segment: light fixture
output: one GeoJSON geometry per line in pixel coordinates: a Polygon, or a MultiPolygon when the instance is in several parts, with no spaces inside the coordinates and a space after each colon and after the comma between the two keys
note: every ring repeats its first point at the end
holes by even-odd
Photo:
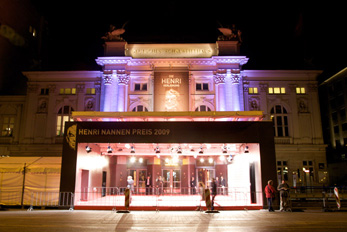
{"type": "Polygon", "coordinates": [[[200,158],[200,162],[203,163],[204,162],[204,158],[200,158]]]}
{"type": "Polygon", "coordinates": [[[155,151],[155,153],[160,153],[160,150],[158,146],[154,149],[155,151]]]}
{"type": "Polygon", "coordinates": [[[182,154],[182,150],[180,146],[178,146],[177,152],[178,154],[182,154]]]}
{"type": "Polygon", "coordinates": [[[231,154],[227,157],[227,161],[230,162],[233,160],[233,155],[231,154]]]}
{"type": "Polygon", "coordinates": [[[134,146],[131,146],[131,152],[129,153],[135,153],[135,149],[134,146]]]}
{"type": "Polygon", "coordinates": [[[199,154],[203,154],[204,153],[203,150],[202,145],[200,148],[199,154]]]}
{"type": "Polygon", "coordinates": [[[134,156],[130,158],[130,162],[133,163],[137,160],[136,159],[134,156]]]}
{"type": "Polygon", "coordinates": [[[89,153],[92,151],[92,148],[87,145],[86,148],[86,152],[89,153]]]}
{"type": "Polygon", "coordinates": [[[107,149],[107,153],[112,153],[113,150],[110,145],[109,147],[108,145],[107,149]]]}
{"type": "Polygon", "coordinates": [[[197,154],[194,154],[193,157],[196,158],[197,158],[197,154]]]}
{"type": "Polygon", "coordinates": [[[227,153],[227,146],[223,145],[222,148],[222,153],[227,153]]]}
{"type": "Polygon", "coordinates": [[[219,157],[220,162],[221,161],[225,161],[225,157],[226,156],[222,155],[220,156],[219,157]]]}
{"type": "Polygon", "coordinates": [[[139,158],[139,163],[143,163],[143,158],[139,158]]]}
{"type": "Polygon", "coordinates": [[[209,158],[209,160],[208,160],[211,165],[214,161],[213,158],[209,158]]]}
{"type": "Polygon", "coordinates": [[[249,153],[249,147],[247,146],[245,146],[244,153],[249,153]]]}

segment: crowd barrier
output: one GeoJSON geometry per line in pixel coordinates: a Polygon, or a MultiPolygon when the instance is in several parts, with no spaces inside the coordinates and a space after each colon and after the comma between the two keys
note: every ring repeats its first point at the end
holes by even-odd
{"type": "MultiPolygon", "coordinates": [[[[126,187],[109,187],[105,188],[99,187],[87,188],[80,192],[70,193],[72,192],[31,192],[30,200],[23,203],[22,193],[14,191],[0,191],[0,205],[14,205],[29,206],[28,210],[32,210],[36,207],[46,207],[65,208],[73,210],[75,206],[111,206],[115,210],[124,206],[125,199],[124,194],[126,187]]],[[[199,188],[180,188],[160,187],[142,188],[138,187],[130,190],[130,207],[134,206],[143,207],[151,207],[157,209],[164,207],[168,207],[172,208],[185,206],[198,208],[205,207],[205,202],[199,188]]],[[[251,206],[257,205],[262,206],[264,198],[264,192],[252,192],[248,191],[244,188],[233,188],[221,187],[217,189],[217,195],[215,199],[216,205],[222,208],[228,206],[251,206]]],[[[317,207],[327,207],[329,201],[334,205],[335,196],[333,187],[312,187],[308,188],[292,188],[290,191],[290,197],[292,201],[303,202],[307,202],[311,201],[317,207]]],[[[346,203],[347,195],[347,188],[339,188],[340,200],[343,201],[342,207],[346,203]]]]}

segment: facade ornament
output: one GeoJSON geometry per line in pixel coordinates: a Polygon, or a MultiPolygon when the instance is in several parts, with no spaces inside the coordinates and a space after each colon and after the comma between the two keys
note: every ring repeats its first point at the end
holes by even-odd
{"type": "Polygon", "coordinates": [[[83,84],[77,84],[76,87],[77,93],[83,93],[85,88],[85,85],[83,84]]]}
{"type": "Polygon", "coordinates": [[[259,83],[260,91],[261,92],[267,92],[268,90],[268,84],[266,83],[261,83],[260,85],[259,83]]]}
{"type": "Polygon", "coordinates": [[[129,73],[124,70],[117,70],[118,84],[121,84],[128,85],[129,81],[130,81],[130,77],[129,73]]]}
{"type": "Polygon", "coordinates": [[[87,100],[86,98],[85,105],[85,111],[93,111],[95,110],[94,106],[95,108],[95,103],[93,102],[95,102],[93,98],[88,98],[87,100]]]}
{"type": "Polygon", "coordinates": [[[224,84],[225,83],[225,79],[227,74],[227,70],[223,69],[219,69],[213,73],[214,81],[216,85],[220,84],[224,84]]]}
{"type": "Polygon", "coordinates": [[[29,93],[34,93],[39,89],[39,85],[35,84],[28,84],[27,91],[29,93]]]}
{"type": "Polygon", "coordinates": [[[111,70],[104,70],[103,75],[104,85],[111,85],[113,80],[112,79],[113,71],[111,70]]]}
{"type": "Polygon", "coordinates": [[[49,93],[54,93],[56,89],[56,85],[54,84],[50,84],[52,85],[48,85],[49,91],[49,93]]]}
{"type": "Polygon", "coordinates": [[[308,108],[306,99],[300,98],[302,99],[298,99],[298,112],[301,113],[308,113],[308,108]]]}
{"type": "Polygon", "coordinates": [[[249,108],[251,111],[255,111],[259,110],[259,99],[257,98],[250,98],[249,101],[249,108]]]}
{"type": "Polygon", "coordinates": [[[232,84],[239,84],[241,77],[241,75],[239,74],[232,74],[231,76],[231,80],[232,84]]]}
{"type": "Polygon", "coordinates": [[[39,100],[38,109],[38,113],[47,113],[47,109],[48,105],[47,103],[47,99],[41,99],[39,100]]]}

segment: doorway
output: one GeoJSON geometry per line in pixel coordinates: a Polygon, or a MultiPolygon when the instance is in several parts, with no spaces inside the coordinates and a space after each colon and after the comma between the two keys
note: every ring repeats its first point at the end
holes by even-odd
{"type": "Polygon", "coordinates": [[[177,169],[163,169],[163,180],[164,192],[169,193],[180,193],[181,191],[181,170],[177,169]]]}
{"type": "Polygon", "coordinates": [[[82,169],[81,178],[81,201],[86,201],[88,200],[89,184],[89,170],[86,170],[82,169]]]}
{"type": "Polygon", "coordinates": [[[205,185],[206,188],[210,188],[211,187],[212,179],[213,178],[215,177],[215,169],[213,168],[197,168],[197,182],[198,180],[197,187],[200,181],[201,182],[205,185]]]}
{"type": "Polygon", "coordinates": [[[128,176],[132,176],[132,177],[134,181],[134,192],[139,194],[143,194],[145,193],[145,189],[146,187],[145,182],[147,175],[147,170],[143,169],[130,169],[128,172],[128,176]]]}

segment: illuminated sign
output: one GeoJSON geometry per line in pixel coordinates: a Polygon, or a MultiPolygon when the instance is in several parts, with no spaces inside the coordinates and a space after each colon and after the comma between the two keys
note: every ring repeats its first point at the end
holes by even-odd
{"type": "Polygon", "coordinates": [[[126,44],[125,51],[125,56],[130,56],[134,58],[209,58],[213,56],[218,56],[218,49],[216,44],[126,44]]]}

